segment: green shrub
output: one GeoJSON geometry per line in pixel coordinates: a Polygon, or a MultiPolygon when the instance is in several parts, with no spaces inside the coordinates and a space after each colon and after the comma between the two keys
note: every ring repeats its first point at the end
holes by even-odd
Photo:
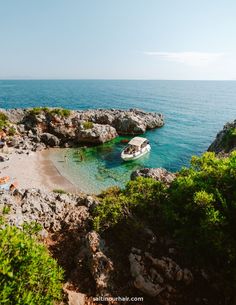
{"type": "Polygon", "coordinates": [[[12,125],[8,130],[8,132],[7,132],[9,136],[14,136],[16,134],[16,130],[12,125]]]}
{"type": "Polygon", "coordinates": [[[72,112],[68,109],[67,109],[55,108],[57,109],[53,109],[49,112],[51,113],[49,114],[56,115],[63,117],[69,117],[71,113],[72,112]]]}
{"type": "Polygon", "coordinates": [[[29,113],[33,115],[37,115],[42,113],[44,112],[46,114],[57,115],[63,117],[69,117],[71,113],[72,112],[68,109],[64,109],[60,108],[50,109],[47,107],[35,107],[31,109],[30,108],[29,113]]]}
{"type": "Polygon", "coordinates": [[[50,257],[48,252],[44,245],[38,242],[34,234],[36,229],[32,227],[25,227],[23,231],[13,226],[5,225],[0,231],[0,304],[17,305],[34,305],[38,304],[53,305],[56,301],[61,299],[62,279],[62,271],[58,266],[55,260],[50,257]]]}
{"type": "Polygon", "coordinates": [[[236,223],[235,219],[236,211],[236,152],[231,153],[230,157],[224,158],[217,158],[214,153],[207,152],[200,157],[192,157],[190,168],[184,168],[177,174],[177,178],[167,188],[163,183],[147,178],[139,178],[128,183],[124,190],[112,189],[103,193],[100,199],[101,202],[94,211],[94,229],[102,231],[121,222],[126,218],[132,219],[141,223],[144,222],[155,232],[165,232],[173,238],[184,249],[184,253],[189,255],[188,257],[208,266],[209,264],[218,265],[224,272],[233,277],[236,273],[236,223]]]}
{"type": "Polygon", "coordinates": [[[54,189],[53,191],[54,193],[63,194],[67,194],[67,192],[65,190],[61,189],[54,189]]]}
{"type": "Polygon", "coordinates": [[[44,111],[42,107],[35,107],[33,108],[28,111],[29,113],[29,114],[33,115],[37,115],[42,113],[44,111]]]}
{"type": "Polygon", "coordinates": [[[8,124],[8,119],[7,115],[2,112],[0,112],[0,130],[4,129],[8,124]]]}
{"type": "Polygon", "coordinates": [[[94,220],[93,222],[95,230],[102,230],[110,226],[114,226],[116,224],[125,217],[132,215],[139,217],[149,222],[156,222],[157,218],[156,216],[159,209],[161,203],[164,199],[166,195],[166,187],[161,183],[152,179],[139,177],[136,180],[128,182],[124,190],[120,190],[115,187],[109,189],[101,194],[101,202],[94,211],[94,220]]]}
{"type": "Polygon", "coordinates": [[[83,128],[86,129],[92,129],[94,125],[93,122],[87,121],[85,122],[83,122],[83,128]]]}
{"type": "Polygon", "coordinates": [[[233,215],[236,215],[236,152],[229,157],[220,159],[215,157],[214,153],[206,153],[201,157],[192,157],[190,169],[183,169],[171,185],[168,191],[168,196],[163,208],[166,223],[168,230],[172,232],[175,238],[180,241],[183,246],[193,253],[202,253],[205,257],[219,259],[236,263],[236,240],[234,234],[236,231],[236,223],[233,215]]]}
{"type": "Polygon", "coordinates": [[[231,150],[232,146],[236,145],[236,128],[232,127],[233,128],[228,129],[222,141],[222,143],[226,151],[227,151],[231,150]]]}
{"type": "Polygon", "coordinates": [[[4,205],[2,212],[3,215],[9,214],[10,210],[11,210],[10,206],[4,205]]]}

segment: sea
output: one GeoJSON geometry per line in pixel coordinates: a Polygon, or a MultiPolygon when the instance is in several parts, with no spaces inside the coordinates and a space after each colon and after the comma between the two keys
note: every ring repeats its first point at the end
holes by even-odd
{"type": "Polygon", "coordinates": [[[236,119],[236,81],[176,81],[142,80],[0,80],[0,108],[23,108],[41,106],[58,107],[77,109],[117,108],[121,109],[138,108],[146,111],[161,112],[165,118],[165,125],[161,128],[149,131],[144,136],[149,139],[152,148],[149,154],[135,161],[125,162],[119,157],[124,146],[121,139],[130,139],[126,137],[120,137],[108,143],[94,147],[82,147],[66,149],[56,149],[51,151],[50,158],[60,173],[84,192],[96,194],[109,187],[116,185],[124,187],[133,171],[145,167],[163,167],[170,171],[179,171],[182,167],[189,166],[192,155],[198,156],[205,152],[210,144],[226,122],[236,119]]]}

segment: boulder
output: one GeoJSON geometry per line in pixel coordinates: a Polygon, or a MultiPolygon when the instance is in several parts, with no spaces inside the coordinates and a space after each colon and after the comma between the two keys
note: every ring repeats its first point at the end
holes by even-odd
{"type": "Polygon", "coordinates": [[[190,270],[185,268],[181,269],[179,265],[169,257],[154,258],[151,254],[147,252],[143,253],[141,250],[133,248],[129,256],[130,268],[131,275],[135,281],[133,283],[135,287],[143,293],[147,295],[156,299],[157,303],[163,304],[163,301],[168,302],[166,304],[175,304],[176,301],[182,293],[182,291],[179,291],[180,283],[183,288],[189,285],[193,282],[193,276],[190,270]]]}
{"type": "Polygon", "coordinates": [[[118,135],[115,129],[109,125],[93,124],[93,127],[88,129],[84,128],[83,129],[83,125],[78,129],[77,136],[77,141],[80,143],[99,144],[104,143],[113,139],[117,137],[118,135]]]}
{"type": "Polygon", "coordinates": [[[168,172],[166,169],[162,168],[143,168],[132,172],[131,176],[131,180],[133,180],[137,178],[138,177],[151,178],[164,183],[168,185],[176,178],[176,175],[173,173],[168,172]]]}
{"type": "Polygon", "coordinates": [[[60,144],[60,140],[56,136],[49,133],[43,133],[41,136],[41,141],[48,146],[52,147],[59,146],[60,144]]]}

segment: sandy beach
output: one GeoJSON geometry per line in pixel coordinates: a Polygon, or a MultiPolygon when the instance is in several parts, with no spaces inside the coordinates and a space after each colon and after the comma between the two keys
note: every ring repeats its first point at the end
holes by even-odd
{"type": "Polygon", "coordinates": [[[9,157],[9,160],[0,163],[0,177],[9,176],[18,182],[18,186],[20,189],[33,188],[38,188],[45,191],[51,191],[55,189],[60,189],[64,190],[68,192],[78,192],[79,190],[72,183],[62,176],[49,158],[49,151],[47,150],[39,152],[30,152],[29,155],[23,154],[19,154],[14,151],[9,150],[5,156],[9,157]]]}

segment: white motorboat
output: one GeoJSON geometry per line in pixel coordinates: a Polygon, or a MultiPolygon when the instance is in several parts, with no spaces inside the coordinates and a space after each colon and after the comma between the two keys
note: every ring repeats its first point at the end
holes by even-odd
{"type": "Polygon", "coordinates": [[[125,161],[135,160],[141,157],[147,153],[151,150],[151,147],[148,140],[146,138],[140,137],[135,137],[129,141],[127,147],[123,150],[121,154],[121,158],[125,161]]]}

